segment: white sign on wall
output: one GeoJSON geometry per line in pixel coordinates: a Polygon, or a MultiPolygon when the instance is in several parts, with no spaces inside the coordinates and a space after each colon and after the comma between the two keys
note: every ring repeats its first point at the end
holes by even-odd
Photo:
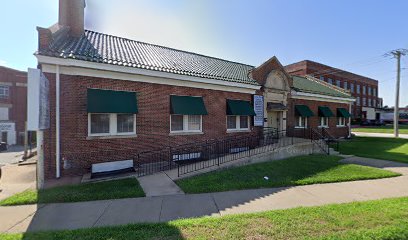
{"type": "Polygon", "coordinates": [[[50,117],[49,94],[49,81],[39,69],[34,69],[28,68],[28,85],[27,92],[28,90],[27,99],[28,103],[27,104],[28,109],[27,110],[27,127],[29,131],[34,131],[48,129],[50,125],[50,117]]]}
{"type": "Polygon", "coordinates": [[[264,97],[260,95],[255,95],[253,96],[254,110],[256,115],[254,117],[254,126],[263,126],[264,124],[264,97]]]}

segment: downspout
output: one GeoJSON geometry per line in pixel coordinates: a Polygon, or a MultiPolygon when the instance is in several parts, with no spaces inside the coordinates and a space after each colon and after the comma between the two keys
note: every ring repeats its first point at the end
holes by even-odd
{"type": "Polygon", "coordinates": [[[58,65],[56,65],[56,130],[56,160],[56,178],[60,178],[60,66],[58,65]]]}

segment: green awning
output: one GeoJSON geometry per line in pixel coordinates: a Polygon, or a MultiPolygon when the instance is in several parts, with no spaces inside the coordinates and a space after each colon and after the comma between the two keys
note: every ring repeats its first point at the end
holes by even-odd
{"type": "Polygon", "coordinates": [[[208,113],[204,104],[203,98],[202,97],[182,96],[178,96],[172,95],[170,96],[171,108],[171,114],[186,115],[207,115],[208,113]]]}
{"type": "Polygon", "coordinates": [[[231,100],[227,99],[227,110],[226,114],[229,115],[235,115],[250,116],[254,116],[256,115],[252,106],[250,103],[250,101],[236,100],[231,100]]]}
{"type": "Polygon", "coordinates": [[[347,109],[343,108],[337,108],[337,117],[342,117],[347,118],[351,117],[351,115],[347,109]]]}
{"type": "Polygon", "coordinates": [[[304,105],[295,105],[295,112],[298,116],[307,117],[311,117],[315,115],[313,113],[308,106],[304,105]]]}
{"type": "Polygon", "coordinates": [[[91,89],[87,89],[87,112],[90,113],[138,113],[137,101],[136,92],[116,91],[111,90],[91,89]]]}
{"type": "Polygon", "coordinates": [[[333,117],[334,115],[332,111],[331,111],[329,107],[319,106],[318,109],[318,113],[320,117],[333,117]]]}

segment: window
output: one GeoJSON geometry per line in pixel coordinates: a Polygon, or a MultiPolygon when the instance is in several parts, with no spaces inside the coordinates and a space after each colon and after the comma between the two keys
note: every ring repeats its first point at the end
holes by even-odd
{"type": "Polygon", "coordinates": [[[320,117],[320,127],[328,127],[328,123],[329,119],[328,117],[320,117]]]}
{"type": "Polygon", "coordinates": [[[357,97],[356,100],[356,105],[359,106],[360,106],[361,102],[360,101],[360,97],[357,97]]]}
{"type": "Polygon", "coordinates": [[[363,91],[363,95],[366,95],[366,86],[364,86],[362,87],[363,91]]]}
{"type": "Polygon", "coordinates": [[[299,116],[297,116],[296,125],[297,128],[307,128],[307,117],[299,116]]]}
{"type": "Polygon", "coordinates": [[[371,95],[372,92],[371,91],[372,88],[369,86],[368,89],[368,95],[371,95]]]}
{"type": "Polygon", "coordinates": [[[356,90],[357,94],[360,94],[360,85],[356,85],[356,90]]]}
{"type": "Polygon", "coordinates": [[[184,127],[183,120],[184,119],[183,115],[171,115],[171,131],[183,131],[183,125],[184,127]]]}
{"type": "Polygon", "coordinates": [[[340,80],[336,80],[336,85],[337,87],[341,87],[341,81],[340,80]]]}
{"type": "Polygon", "coordinates": [[[377,107],[376,99],[373,99],[373,106],[376,107],[377,107]]]}
{"type": "Polygon", "coordinates": [[[9,86],[0,86],[0,100],[1,98],[5,99],[3,98],[8,98],[9,96],[9,86]]]}
{"type": "Polygon", "coordinates": [[[249,130],[249,116],[233,116],[229,115],[228,117],[227,115],[227,130],[249,130]]]}
{"type": "Polygon", "coordinates": [[[344,89],[347,90],[348,88],[348,82],[344,82],[344,89]]]}
{"type": "Polygon", "coordinates": [[[376,88],[373,88],[373,96],[376,96],[377,95],[377,91],[376,88]]]}
{"type": "Polygon", "coordinates": [[[5,107],[0,107],[0,121],[5,120],[9,120],[9,108],[5,107]]]}
{"type": "Polygon", "coordinates": [[[365,106],[367,105],[366,99],[367,98],[363,97],[363,101],[362,105],[365,106]]]}
{"type": "Polygon", "coordinates": [[[343,117],[338,117],[337,119],[338,123],[337,121],[337,126],[340,127],[345,126],[345,118],[343,117]]]}
{"type": "Polygon", "coordinates": [[[171,123],[171,127],[170,131],[174,133],[175,132],[202,132],[202,115],[176,115],[172,114],[170,119],[171,123]]]}
{"type": "Polygon", "coordinates": [[[330,78],[328,78],[328,82],[329,84],[333,84],[333,80],[330,78]]]}
{"type": "Polygon", "coordinates": [[[110,130],[110,115],[108,114],[91,114],[91,128],[90,133],[93,134],[109,134],[110,130]]]}
{"type": "Polygon", "coordinates": [[[350,90],[353,94],[354,92],[354,84],[352,83],[350,83],[350,90]]]}
{"type": "Polygon", "coordinates": [[[105,136],[126,135],[136,135],[136,115],[132,114],[100,113],[88,113],[88,136],[105,136]]]}
{"type": "Polygon", "coordinates": [[[133,133],[134,131],[134,114],[117,114],[117,132],[118,134],[125,133],[133,133]]]}

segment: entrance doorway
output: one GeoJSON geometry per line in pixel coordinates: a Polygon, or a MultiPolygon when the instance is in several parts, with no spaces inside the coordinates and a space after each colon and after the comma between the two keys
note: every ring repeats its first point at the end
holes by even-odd
{"type": "Polygon", "coordinates": [[[276,128],[278,131],[282,130],[281,127],[281,122],[282,112],[280,111],[269,111],[267,112],[268,122],[268,127],[276,128]]]}
{"type": "Polygon", "coordinates": [[[8,138],[7,140],[8,136],[8,133],[6,132],[1,132],[1,141],[0,142],[3,142],[8,143],[8,138]]]}

